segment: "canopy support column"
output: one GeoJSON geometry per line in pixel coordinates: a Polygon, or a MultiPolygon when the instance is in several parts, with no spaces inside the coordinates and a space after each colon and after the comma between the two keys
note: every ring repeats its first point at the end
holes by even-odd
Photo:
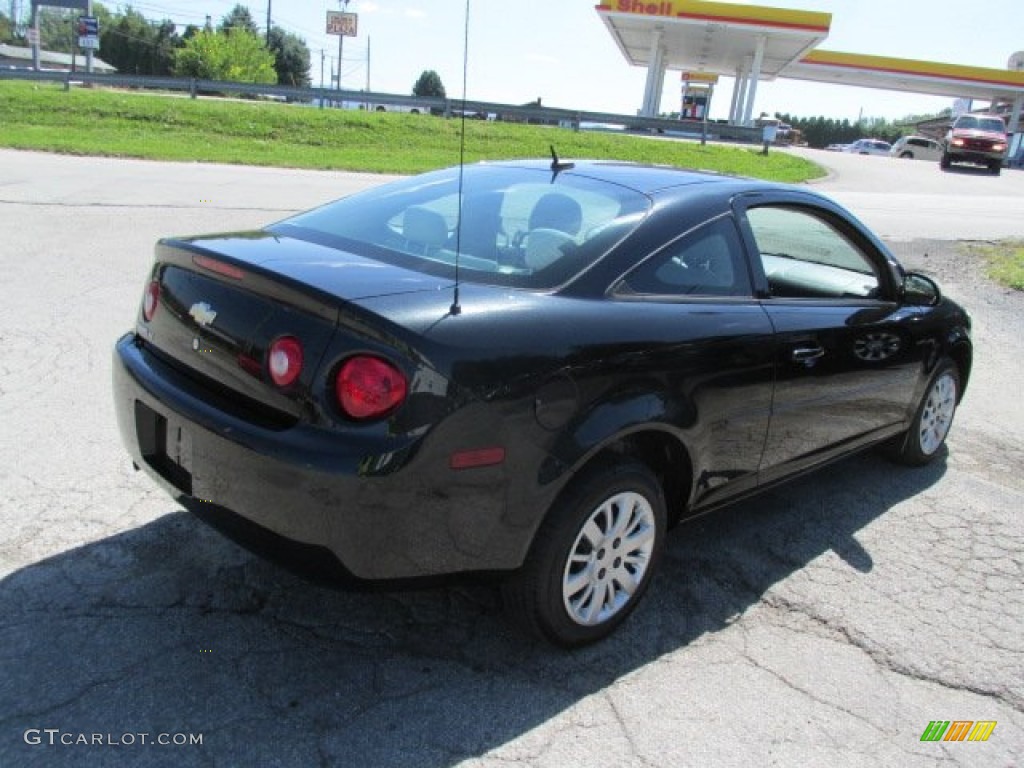
{"type": "Polygon", "coordinates": [[[728,124],[735,124],[738,120],[739,103],[741,90],[746,87],[742,77],[742,71],[740,67],[737,67],[735,75],[733,90],[728,117],[728,124]]]}
{"type": "Polygon", "coordinates": [[[765,36],[759,36],[757,39],[747,92],[743,117],[743,124],[748,126],[752,124],[752,115],[758,84],[760,78],[766,40],[765,36]]]}
{"type": "Polygon", "coordinates": [[[663,29],[659,27],[654,30],[652,35],[650,55],[643,104],[640,111],[640,116],[651,117],[656,117],[659,111],[666,67],[664,52],[662,43],[663,29]]]}
{"type": "Polygon", "coordinates": [[[1018,127],[1020,122],[1022,110],[1024,107],[1024,94],[1019,94],[1014,99],[1007,128],[1009,132],[1013,133],[1018,132],[1018,127]]]}

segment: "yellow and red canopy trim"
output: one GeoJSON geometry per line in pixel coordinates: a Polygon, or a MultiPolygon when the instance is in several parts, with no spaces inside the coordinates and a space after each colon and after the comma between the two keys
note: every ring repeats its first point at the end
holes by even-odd
{"type": "Polygon", "coordinates": [[[906,59],[823,50],[819,49],[811,52],[800,60],[801,64],[813,65],[879,73],[897,76],[904,75],[966,81],[997,86],[1020,88],[1024,86],[1024,71],[1015,71],[906,59]]]}
{"type": "Polygon", "coordinates": [[[827,34],[831,23],[831,14],[827,13],[795,10],[732,3],[710,2],[703,0],[611,0],[596,6],[597,11],[686,19],[690,20],[799,30],[827,34]]]}

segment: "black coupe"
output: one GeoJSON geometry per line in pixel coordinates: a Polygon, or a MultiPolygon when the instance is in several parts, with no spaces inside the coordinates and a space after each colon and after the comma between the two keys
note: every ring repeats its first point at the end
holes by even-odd
{"type": "Polygon", "coordinates": [[[253,232],[161,240],[134,330],[116,343],[113,388],[122,440],[134,460],[187,506],[243,539],[266,533],[278,551],[327,554],[355,578],[378,581],[467,572],[501,573],[507,606],[526,628],[562,646],[578,646],[607,636],[635,608],[655,571],[668,527],[867,446],[882,444],[904,464],[922,464],[939,455],[971,370],[970,317],[926,276],[905,273],[880,241],[844,209],[807,189],[676,169],[605,162],[556,162],[486,163],[425,174],[375,188],[253,232]]]}

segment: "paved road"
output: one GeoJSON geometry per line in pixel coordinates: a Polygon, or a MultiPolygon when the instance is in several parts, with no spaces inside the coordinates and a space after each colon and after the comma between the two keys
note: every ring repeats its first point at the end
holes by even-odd
{"type": "Polygon", "coordinates": [[[788,150],[830,168],[833,173],[821,188],[853,210],[880,235],[887,238],[953,240],[973,239],[984,240],[1024,236],[1024,170],[1004,170],[999,177],[994,177],[982,166],[956,165],[947,171],[940,170],[937,162],[897,159],[879,156],[866,156],[807,149],[788,150]]]}
{"type": "Polygon", "coordinates": [[[491,589],[469,585],[398,594],[350,594],[312,586],[251,557],[195,521],[129,466],[115,434],[109,391],[111,345],[135,315],[154,240],[164,234],[254,227],[378,180],[355,175],[87,159],[0,151],[0,425],[0,766],[237,766],[651,766],[1008,766],[1024,764],[1024,534],[1019,511],[1024,508],[1024,414],[1019,400],[1023,297],[991,286],[945,239],[1024,235],[1020,172],[998,178],[940,173],[931,164],[835,157],[838,175],[820,185],[880,229],[909,261],[936,274],[971,307],[977,323],[978,367],[944,461],[918,472],[898,469],[869,453],[677,531],[649,597],[625,630],[599,646],[568,655],[524,640],[505,625],[491,589]],[[934,720],[997,720],[986,743],[921,743],[921,732],[934,720]],[[164,733],[169,741],[202,737],[202,745],[151,745],[164,733]]]}

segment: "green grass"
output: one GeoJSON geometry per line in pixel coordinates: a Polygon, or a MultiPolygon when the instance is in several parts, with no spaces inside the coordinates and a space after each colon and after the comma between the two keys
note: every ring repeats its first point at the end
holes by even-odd
{"type": "Polygon", "coordinates": [[[1024,291],[1024,240],[1008,240],[994,243],[968,243],[966,247],[969,254],[976,254],[983,257],[987,266],[986,270],[989,277],[1003,285],[1017,290],[1024,291]]]}
{"type": "MultiPolygon", "coordinates": [[[[0,81],[0,146],[75,154],[406,174],[458,164],[460,120],[418,115],[322,109],[269,102],[226,100],[80,88],[65,92],[61,84],[0,81]]],[[[698,144],[693,141],[664,141],[647,137],[470,120],[466,122],[465,161],[547,156],[552,143],[562,158],[612,159],[672,165],[795,183],[825,175],[820,166],[780,151],[764,156],[756,148],[698,144]]]]}

